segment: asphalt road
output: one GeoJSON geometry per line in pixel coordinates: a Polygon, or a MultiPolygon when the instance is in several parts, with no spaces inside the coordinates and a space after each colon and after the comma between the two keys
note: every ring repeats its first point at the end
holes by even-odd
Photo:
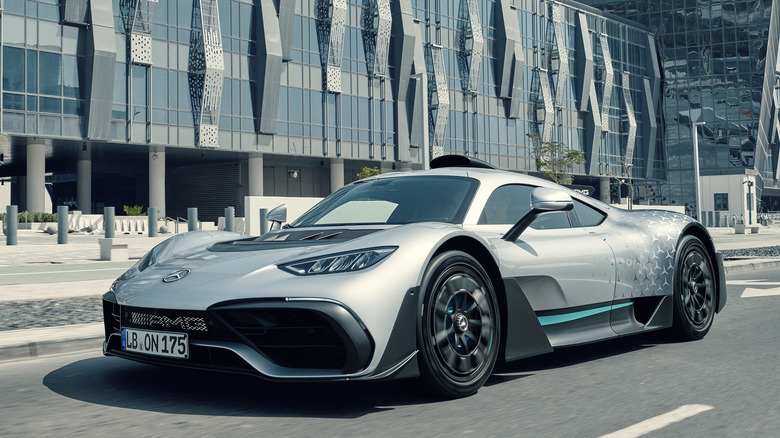
{"type": "Polygon", "coordinates": [[[777,436],[780,429],[780,343],[776,340],[780,330],[780,268],[729,275],[729,301],[705,340],[680,344],[649,335],[570,349],[503,366],[476,396],[450,401],[430,400],[411,395],[392,383],[286,384],[270,383],[249,377],[162,368],[99,356],[100,351],[0,364],[0,434],[5,436],[328,436],[458,436],[597,437],[621,431],[617,436],[760,437],[777,436]]]}

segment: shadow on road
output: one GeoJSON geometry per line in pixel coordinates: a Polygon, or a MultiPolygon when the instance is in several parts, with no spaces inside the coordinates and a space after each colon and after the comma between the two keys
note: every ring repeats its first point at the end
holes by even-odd
{"type": "MultiPolygon", "coordinates": [[[[217,416],[355,418],[405,405],[416,405],[442,401],[414,395],[394,382],[352,382],[282,383],[265,381],[255,377],[186,369],[170,368],[141,364],[117,358],[98,357],[76,361],[49,373],[43,380],[43,384],[51,390],[65,397],[99,405],[164,413],[217,416]]],[[[663,339],[642,335],[633,337],[565,349],[545,355],[498,366],[485,386],[499,386],[507,382],[534,375],[536,371],[560,368],[631,352],[665,343],[663,339]]]]}
{"type": "Polygon", "coordinates": [[[672,342],[658,334],[642,334],[632,336],[573,347],[562,348],[547,354],[509,363],[501,364],[494,369],[494,376],[510,377],[515,374],[521,377],[537,371],[566,367],[628,353],[672,342]]]}
{"type": "Polygon", "coordinates": [[[66,397],[98,405],[176,414],[235,416],[354,418],[404,405],[424,403],[434,401],[412,395],[393,382],[276,383],[262,380],[255,377],[185,369],[167,368],[136,363],[116,358],[99,357],[74,362],[51,372],[43,380],[43,384],[54,392],[66,397]]]}

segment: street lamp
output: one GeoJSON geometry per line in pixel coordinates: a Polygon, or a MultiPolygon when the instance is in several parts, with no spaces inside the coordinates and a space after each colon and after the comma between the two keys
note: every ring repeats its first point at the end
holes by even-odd
{"type": "Polygon", "coordinates": [[[747,207],[749,219],[749,225],[752,225],[752,207],[753,201],[752,196],[752,192],[751,190],[754,184],[755,183],[751,180],[747,179],[748,180],[743,181],[743,184],[747,184],[748,190],[747,207]]]}
{"type": "Polygon", "coordinates": [[[702,222],[701,213],[701,199],[700,176],[699,163],[698,140],[698,131],[696,127],[699,125],[705,125],[707,122],[701,121],[690,124],[693,136],[694,156],[694,173],[696,196],[696,219],[700,222],[702,222]]]}

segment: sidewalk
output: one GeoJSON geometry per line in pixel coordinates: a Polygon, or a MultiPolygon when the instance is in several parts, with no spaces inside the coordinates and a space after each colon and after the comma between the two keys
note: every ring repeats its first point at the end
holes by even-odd
{"type": "MultiPolygon", "coordinates": [[[[20,230],[17,246],[5,246],[5,235],[0,237],[0,306],[40,302],[57,303],[61,300],[71,300],[79,298],[97,299],[107,291],[113,281],[155,245],[172,236],[171,234],[150,238],[143,235],[118,235],[115,240],[128,245],[130,261],[118,262],[101,261],[98,241],[102,235],[69,235],[69,244],[57,245],[57,237],[40,232],[20,230]]],[[[101,351],[103,336],[103,325],[99,322],[13,330],[0,330],[0,362],[87,350],[101,351]]],[[[761,228],[758,234],[735,235],[733,228],[709,228],[718,251],[780,246],[780,224],[761,228]]],[[[727,272],[761,269],[780,266],[780,254],[775,257],[751,257],[725,261],[727,272]]],[[[95,309],[97,319],[102,313],[101,309],[95,309]]]]}

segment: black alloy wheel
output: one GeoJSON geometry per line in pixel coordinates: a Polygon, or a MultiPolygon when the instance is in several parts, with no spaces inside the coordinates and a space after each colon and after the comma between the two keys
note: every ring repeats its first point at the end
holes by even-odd
{"type": "Polygon", "coordinates": [[[500,316],[495,291],[487,273],[473,257],[461,251],[450,251],[433,258],[423,283],[423,298],[418,331],[418,344],[420,348],[421,379],[428,389],[435,394],[447,397],[463,397],[476,393],[489,377],[496,362],[499,348],[500,316]]]}
{"type": "Polygon", "coordinates": [[[712,260],[707,250],[699,239],[693,236],[685,236],[680,243],[678,250],[677,266],[675,276],[674,314],[673,331],[678,338],[684,340],[697,340],[703,338],[711,328],[716,307],[716,284],[713,271],[714,267],[712,260]]]}

